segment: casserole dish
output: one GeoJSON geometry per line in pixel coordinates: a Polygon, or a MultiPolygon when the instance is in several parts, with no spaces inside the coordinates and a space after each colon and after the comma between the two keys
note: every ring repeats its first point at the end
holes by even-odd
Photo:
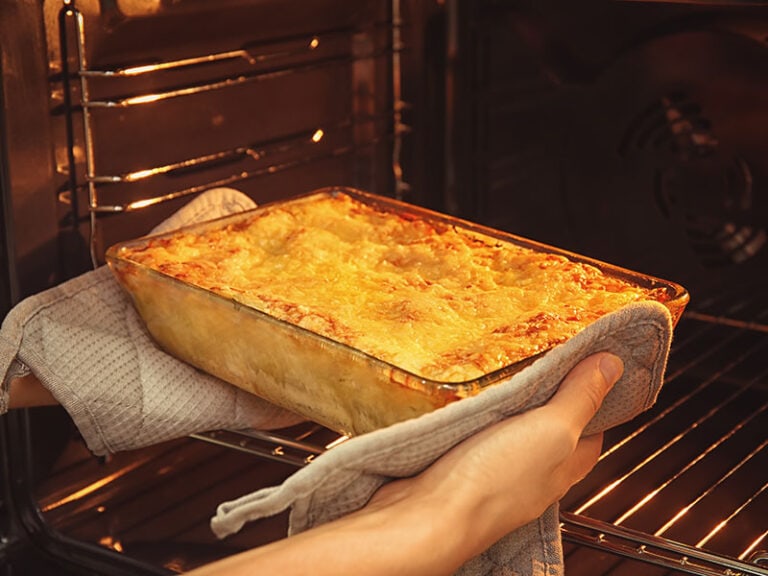
{"type": "Polygon", "coordinates": [[[347,188],[329,188],[165,234],[123,242],[109,248],[106,261],[135,304],[151,335],[169,353],[211,374],[348,436],[363,433],[425,413],[502,381],[598,317],[636,299],[655,299],[665,304],[676,322],[689,299],[686,290],[677,284],[627,270],[395,200],[347,188]]]}

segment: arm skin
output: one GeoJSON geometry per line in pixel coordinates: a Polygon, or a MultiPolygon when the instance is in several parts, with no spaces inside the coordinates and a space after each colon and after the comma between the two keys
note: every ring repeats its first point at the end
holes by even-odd
{"type": "Polygon", "coordinates": [[[355,574],[370,576],[407,576],[450,575],[469,559],[481,553],[506,534],[538,517],[590,471],[597,461],[602,443],[602,435],[581,437],[583,428],[597,411],[604,398],[623,370],[621,360],[607,353],[600,353],[586,359],[570,372],[553,398],[545,405],[498,423],[462,442],[417,476],[392,482],[382,487],[365,507],[343,518],[271,544],[234,555],[190,572],[190,576],[322,575],[355,574]]]}
{"type": "Polygon", "coordinates": [[[40,406],[56,405],[58,403],[52,395],[37,378],[33,373],[28,375],[10,380],[9,385],[9,409],[18,408],[40,406]]]}

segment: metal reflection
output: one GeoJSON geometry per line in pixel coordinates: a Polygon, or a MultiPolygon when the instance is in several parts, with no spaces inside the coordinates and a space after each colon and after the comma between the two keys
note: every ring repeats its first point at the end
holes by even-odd
{"type": "MultiPolygon", "coordinates": [[[[759,378],[746,383],[701,416],[686,429],[682,431],[666,442],[630,469],[590,498],[573,512],[577,514],[583,513],[614,490],[637,472],[654,461],[659,456],[678,443],[689,433],[719,413],[732,402],[747,392],[754,385],[759,382],[759,378]]],[[[763,346],[761,343],[744,351],[715,373],[708,378],[693,392],[685,397],[690,397],[722,378],[725,374],[763,346]]],[[[683,404],[683,398],[672,406],[677,407],[683,404]]],[[[671,408],[664,411],[665,415],[671,412],[671,408]]],[[[627,442],[621,442],[622,446],[627,442]]]]}
{"type": "Polygon", "coordinates": [[[137,461],[112,474],[106,476],[70,494],[51,503],[41,507],[42,512],[49,512],[67,504],[74,502],[94,493],[108,485],[142,465],[143,461],[137,461]]]}
{"type": "Polygon", "coordinates": [[[698,548],[703,547],[723,529],[728,525],[728,523],[744,510],[762,494],[768,490],[768,481],[764,485],[738,507],[734,511],[721,521],[703,538],[694,545],[698,548]]]}
{"type": "Polygon", "coordinates": [[[614,521],[614,524],[620,525],[633,515],[649,502],[663,490],[702,460],[729,439],[733,437],[736,433],[768,409],[768,401],[758,409],[758,410],[742,421],[727,433],[711,444],[707,448],[694,458],[687,463],[673,475],[645,496],[637,503],[614,521]]]}
{"type": "Polygon", "coordinates": [[[731,477],[768,445],[768,440],[765,440],[758,446],[748,454],[734,466],[723,476],[717,482],[710,486],[687,505],[678,511],[673,517],[654,533],[655,536],[661,536],[667,531],[696,505],[713,492],[729,478],[731,477]]]}
{"type": "Polygon", "coordinates": [[[761,561],[768,562],[768,551],[758,549],[759,546],[768,539],[768,530],[767,530],[752,541],[748,546],[738,557],[739,560],[746,560],[756,564],[761,561]]]}

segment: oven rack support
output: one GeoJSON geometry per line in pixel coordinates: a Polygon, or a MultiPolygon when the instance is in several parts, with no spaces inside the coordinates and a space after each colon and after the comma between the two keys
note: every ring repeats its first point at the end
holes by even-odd
{"type": "Polygon", "coordinates": [[[347,437],[336,434],[328,434],[327,430],[318,425],[314,425],[294,436],[273,432],[249,429],[243,430],[221,430],[192,434],[192,438],[271,460],[292,465],[299,468],[311,463],[313,459],[334,446],[344,441],[347,437]],[[324,433],[326,438],[321,438],[324,433]]]}
{"type": "Polygon", "coordinates": [[[561,510],[561,531],[564,540],[663,567],[701,576],[768,576],[768,567],[761,567],[756,563],[760,558],[759,553],[754,556],[755,564],[708,553],[704,550],[609,523],[561,510]]]}
{"type": "Polygon", "coordinates": [[[194,195],[206,190],[284,171],[331,158],[353,154],[387,141],[391,143],[391,165],[395,196],[400,199],[410,187],[404,178],[401,160],[403,136],[411,130],[403,121],[402,112],[409,107],[402,99],[402,76],[401,53],[404,49],[401,33],[403,22],[399,0],[391,0],[391,21],[386,24],[390,44],[384,49],[355,49],[306,62],[291,61],[316,52],[320,45],[340,37],[351,37],[361,30],[349,29],[324,32],[293,40],[289,46],[254,49],[244,48],[143,65],[105,69],[91,69],[88,62],[85,17],[72,0],[64,0],[59,17],[59,30],[62,49],[62,77],[68,137],[69,189],[59,194],[59,202],[70,205],[76,223],[78,219],[78,189],[87,189],[91,260],[95,266],[100,262],[95,239],[96,221],[100,214],[130,212],[179,198],[194,195]],[[119,110],[274,79],[282,76],[386,57],[390,57],[391,109],[373,115],[355,112],[346,120],[331,126],[317,126],[303,133],[286,136],[276,141],[250,143],[165,165],[151,166],[121,174],[103,174],[98,171],[93,113],[97,110],[119,110]],[[134,78],[171,71],[228,65],[234,62],[244,63],[250,69],[227,76],[137,95],[109,98],[92,98],[91,82],[134,78]],[[252,166],[240,169],[227,176],[126,203],[103,202],[100,187],[115,184],[134,184],[159,176],[170,176],[178,172],[239,159],[249,161],[252,166]],[[78,110],[81,115],[81,128],[85,169],[84,184],[78,183],[75,153],[75,114],[78,110]],[[327,143],[332,135],[354,126],[368,125],[367,136],[351,142],[336,138],[336,144],[327,143]],[[70,73],[67,51],[69,33],[74,35],[76,70],[70,73]],[[75,104],[74,79],[80,97],[75,104]],[[274,62],[274,68],[263,67],[274,62]]]}

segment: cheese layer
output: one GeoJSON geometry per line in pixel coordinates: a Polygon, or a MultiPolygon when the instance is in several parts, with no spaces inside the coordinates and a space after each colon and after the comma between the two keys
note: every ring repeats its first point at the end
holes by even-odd
{"type": "Polygon", "coordinates": [[[310,201],[289,202],[258,210],[236,223],[198,233],[189,230],[151,240],[143,248],[121,251],[121,256],[352,347],[423,378],[446,382],[468,381],[513,364],[564,341],[601,316],[636,300],[663,299],[663,295],[605,274],[596,267],[442,223],[376,209],[342,193],[310,201]]]}

